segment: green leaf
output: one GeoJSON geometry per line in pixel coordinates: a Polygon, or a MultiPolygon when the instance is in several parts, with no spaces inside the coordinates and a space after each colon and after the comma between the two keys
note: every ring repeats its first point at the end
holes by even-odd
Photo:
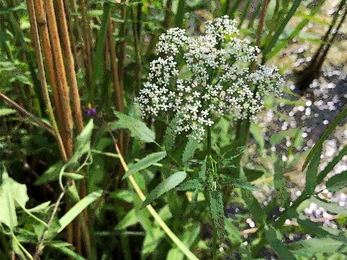
{"type": "Polygon", "coordinates": [[[90,141],[94,124],[92,118],[84,128],[82,132],[77,136],[76,141],[76,147],[77,147],[74,154],[70,160],[68,161],[70,161],[69,165],[76,162],[80,157],[89,151],[90,151],[90,141]]]}
{"type": "Polygon", "coordinates": [[[248,167],[244,167],[243,169],[248,182],[251,182],[259,178],[264,175],[265,172],[263,170],[247,168],[248,167]]]}
{"type": "Polygon", "coordinates": [[[334,253],[338,252],[340,247],[344,244],[344,242],[335,240],[331,238],[314,238],[307,240],[302,240],[296,244],[301,246],[301,248],[300,249],[295,251],[295,254],[298,255],[306,256],[310,257],[315,256],[320,253],[334,253]]]}
{"type": "Polygon", "coordinates": [[[0,117],[9,115],[17,112],[16,111],[15,109],[3,108],[1,109],[0,110],[0,117]]]}
{"type": "Polygon", "coordinates": [[[158,152],[147,155],[146,157],[142,159],[138,162],[132,165],[130,165],[128,170],[124,176],[123,176],[122,180],[126,179],[128,177],[134,173],[147,168],[150,166],[166,157],[166,155],[167,155],[165,151],[161,151],[163,152],[158,152]]]}
{"type": "Polygon", "coordinates": [[[59,219],[60,228],[58,231],[58,234],[77,217],[81,212],[102,195],[102,190],[100,190],[91,193],[79,201],[63,216],[59,219]]]}
{"type": "Polygon", "coordinates": [[[155,188],[152,190],[146,199],[143,203],[142,208],[146,207],[148,205],[155,199],[174,188],[182,182],[186,177],[186,172],[182,171],[178,172],[177,172],[170,176],[162,182],[155,188]]]}
{"type": "Polygon", "coordinates": [[[329,162],[327,166],[318,174],[317,180],[317,184],[320,184],[327,175],[327,174],[331,172],[338,162],[339,163],[342,159],[347,153],[347,145],[345,145],[333,159],[333,160],[329,162]]]}
{"type": "Polygon", "coordinates": [[[225,217],[225,228],[228,234],[228,237],[233,244],[234,245],[241,244],[242,242],[242,240],[239,229],[232,223],[230,219],[226,219],[225,217]]]}
{"type": "Polygon", "coordinates": [[[317,185],[317,174],[319,166],[322,149],[320,149],[314,156],[307,170],[306,175],[306,186],[305,188],[308,194],[309,195],[313,194],[314,191],[317,185]]]}
{"type": "Polygon", "coordinates": [[[0,185],[0,207],[1,211],[0,218],[0,222],[8,226],[12,230],[18,225],[16,212],[15,208],[19,206],[18,203],[24,207],[29,198],[27,194],[27,190],[26,185],[17,182],[8,176],[7,170],[4,168],[1,174],[0,185]]]}
{"type": "Polygon", "coordinates": [[[283,207],[287,206],[285,205],[289,200],[289,192],[287,191],[285,177],[284,179],[283,172],[283,166],[282,168],[279,162],[276,162],[274,176],[274,184],[276,196],[276,200],[278,205],[283,207]]]}
{"type": "Polygon", "coordinates": [[[166,129],[164,139],[164,145],[166,150],[169,151],[173,148],[174,142],[177,135],[177,131],[175,131],[175,130],[177,126],[177,122],[178,118],[174,118],[169,124],[166,129]]]}
{"type": "Polygon", "coordinates": [[[203,187],[199,180],[197,179],[193,179],[188,181],[187,181],[179,185],[176,189],[176,190],[181,191],[193,190],[202,188],[203,187]]]}
{"type": "Polygon", "coordinates": [[[53,181],[57,180],[59,176],[59,173],[63,165],[64,164],[60,161],[59,161],[46,170],[43,175],[38,178],[35,182],[34,184],[36,185],[40,185],[53,181]]]}
{"type": "Polygon", "coordinates": [[[209,191],[210,205],[211,214],[214,226],[216,229],[217,233],[217,237],[220,241],[224,241],[225,235],[226,235],[225,224],[224,207],[223,200],[221,192],[220,192],[216,190],[211,190],[213,191],[209,191]]]}
{"type": "Polygon", "coordinates": [[[114,111],[114,113],[118,118],[119,120],[110,124],[110,127],[113,129],[119,128],[123,129],[127,129],[131,132],[131,136],[141,141],[150,143],[155,142],[155,136],[154,132],[147,127],[144,123],[139,120],[136,119],[121,113],[117,111],[114,111]]]}
{"type": "Polygon", "coordinates": [[[185,165],[188,161],[188,160],[192,159],[196,150],[197,149],[199,144],[195,139],[191,138],[192,139],[189,139],[183,152],[182,157],[182,161],[185,165]]]}
{"type": "Polygon", "coordinates": [[[294,256],[286,247],[282,242],[281,239],[280,234],[278,234],[274,228],[270,226],[266,226],[265,229],[265,237],[267,241],[268,241],[272,248],[278,255],[280,258],[281,259],[292,260],[296,260],[296,258],[294,256]]]}
{"type": "Polygon", "coordinates": [[[64,172],[63,175],[64,176],[74,180],[80,180],[84,178],[85,177],[81,174],[73,173],[64,172]]]}
{"type": "Polygon", "coordinates": [[[336,175],[335,175],[328,180],[326,184],[326,187],[329,191],[334,192],[339,191],[343,189],[346,189],[347,187],[346,182],[347,184],[347,171],[344,171],[340,173],[336,175]]]}
{"type": "Polygon", "coordinates": [[[243,199],[248,206],[249,209],[254,218],[257,223],[262,224],[265,222],[266,218],[265,212],[258,201],[254,196],[251,191],[244,189],[241,190],[241,191],[243,199]]]}
{"type": "Polygon", "coordinates": [[[116,226],[115,229],[116,230],[125,230],[125,229],[138,223],[138,218],[137,218],[135,209],[131,209],[119,222],[116,226]]]}
{"type": "Polygon", "coordinates": [[[270,143],[273,145],[279,144],[281,141],[287,137],[291,137],[295,136],[298,130],[296,129],[291,129],[283,131],[273,134],[270,139],[270,143]]]}
{"type": "Polygon", "coordinates": [[[322,207],[326,210],[332,213],[335,213],[343,216],[347,216],[347,209],[338,205],[335,203],[328,202],[321,199],[317,197],[313,196],[310,199],[310,201],[316,203],[318,206],[322,207]]]}
{"type": "Polygon", "coordinates": [[[262,129],[258,124],[252,123],[251,123],[250,127],[250,131],[254,138],[257,142],[259,144],[260,150],[263,150],[264,148],[264,142],[265,144],[264,138],[262,134],[262,129]]]}
{"type": "Polygon", "coordinates": [[[302,170],[305,169],[308,164],[314,156],[321,148],[323,143],[335,129],[343,119],[345,119],[347,115],[347,105],[335,118],[328,126],[326,130],[323,133],[314,146],[311,150],[307,157],[302,167],[302,170]]]}

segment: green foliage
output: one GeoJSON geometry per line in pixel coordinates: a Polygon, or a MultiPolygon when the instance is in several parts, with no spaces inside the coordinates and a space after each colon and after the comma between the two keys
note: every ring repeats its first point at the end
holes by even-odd
{"type": "Polygon", "coordinates": [[[182,171],[181,172],[177,172],[173,174],[166,179],[162,182],[150,192],[143,204],[141,208],[143,208],[148,205],[155,199],[159,197],[165,193],[173,189],[177,186],[182,182],[183,182],[186,177],[186,172],[182,171]]]}
{"type": "Polygon", "coordinates": [[[20,206],[25,208],[25,205],[29,199],[26,186],[17,182],[8,176],[7,170],[3,167],[0,180],[0,206],[2,210],[0,217],[0,222],[6,225],[12,231],[18,224],[16,212],[16,208],[20,206]]]}
{"type": "Polygon", "coordinates": [[[123,114],[117,111],[114,111],[115,115],[117,116],[119,120],[115,122],[109,124],[112,129],[118,129],[116,128],[125,129],[123,128],[128,129],[133,137],[138,139],[141,141],[151,143],[151,142],[155,142],[155,133],[151,130],[142,122],[136,119],[129,116],[123,114]]]}
{"type": "Polygon", "coordinates": [[[124,176],[123,175],[123,179],[127,178],[128,177],[134,173],[139,171],[145,169],[161,160],[166,157],[166,152],[164,151],[162,152],[153,153],[149,155],[147,155],[147,156],[136,163],[130,166],[128,170],[124,176]]]}
{"type": "MultiPolygon", "coordinates": [[[[150,117],[144,122],[140,119],[133,102],[147,76],[159,35],[169,28],[175,27],[186,28],[191,35],[199,35],[204,29],[201,22],[225,14],[237,19],[243,38],[249,38],[253,44],[259,39],[262,52],[262,63],[280,61],[283,70],[292,67],[281,54],[287,47],[295,49],[294,40],[311,44],[310,49],[323,42],[318,34],[309,30],[306,25],[314,23],[321,27],[331,24],[320,12],[326,1],[271,1],[264,16],[265,24],[260,28],[260,20],[265,1],[216,1],[194,0],[154,1],[89,1],[83,14],[81,4],[66,3],[76,74],[82,107],[89,103],[97,110],[91,121],[88,114],[83,118],[84,130],[79,134],[74,124],[71,134],[76,136],[71,157],[63,162],[56,137],[33,123],[19,110],[0,100],[0,159],[2,164],[0,177],[0,259],[20,258],[33,259],[35,254],[43,259],[213,259],[263,259],[269,257],[285,259],[344,259],[347,252],[347,238],[345,230],[347,215],[345,207],[329,200],[322,191],[322,187],[333,194],[341,194],[346,190],[347,171],[342,171],[330,177],[347,152],[347,144],[335,154],[330,162],[322,164],[324,143],[347,115],[347,107],[333,120],[311,150],[303,151],[306,142],[299,127],[283,130],[272,122],[267,125],[246,120],[235,122],[228,116],[224,116],[209,129],[210,135],[200,143],[176,134],[177,118],[172,120],[160,114],[155,122],[150,117]],[[313,203],[329,212],[331,227],[319,222],[325,215],[314,222],[305,210],[313,203]],[[178,240],[173,240],[146,206],[151,205],[178,240]],[[300,189],[301,195],[296,198],[291,191],[296,178],[305,181],[306,186],[300,189]],[[141,199],[131,185],[135,182],[147,198],[141,199]],[[77,222],[78,226],[73,226],[73,241],[71,245],[67,226],[77,222]],[[114,139],[123,147],[124,154],[115,153],[114,139]],[[120,112],[113,109],[119,107],[119,100],[124,100],[125,108],[120,112]],[[125,173],[120,157],[130,164],[125,173]],[[191,250],[190,254],[179,246],[179,242],[191,250]],[[288,237],[299,238],[288,243],[288,237]],[[119,92],[115,91],[118,86],[125,87],[119,92]],[[291,146],[283,145],[289,139],[291,146]]],[[[38,52],[34,46],[30,32],[34,27],[30,24],[28,8],[23,1],[0,1],[0,93],[5,95],[53,129],[54,125],[48,114],[48,105],[42,94],[42,81],[39,69],[38,52]]],[[[275,98],[272,94],[264,98],[264,106],[285,122],[290,118],[282,107],[305,106],[305,99],[298,100],[285,87],[287,97],[275,98]]],[[[55,117],[59,118],[61,112],[54,100],[48,70],[46,70],[48,89],[55,117]]],[[[58,133],[65,127],[58,122],[58,133]]],[[[71,105],[76,101],[69,92],[71,105]]],[[[43,57],[45,63],[51,57],[43,57]]]]}

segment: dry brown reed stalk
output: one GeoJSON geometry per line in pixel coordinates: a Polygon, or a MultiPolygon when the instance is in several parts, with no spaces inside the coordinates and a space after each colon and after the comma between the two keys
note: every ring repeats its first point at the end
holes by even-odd
{"type": "Polygon", "coordinates": [[[58,31],[56,16],[52,0],[45,0],[46,7],[46,14],[47,18],[52,50],[54,65],[55,65],[56,77],[55,79],[57,83],[59,97],[63,108],[62,111],[64,120],[61,128],[65,130],[62,136],[63,140],[67,153],[68,158],[71,158],[73,153],[73,125],[72,114],[69,100],[70,98],[69,90],[68,85],[63,58],[62,50],[60,41],[60,37],[58,31]]]}
{"type": "Polygon", "coordinates": [[[40,43],[38,30],[35,9],[33,0],[26,0],[29,16],[31,27],[31,36],[35,51],[37,65],[38,67],[38,74],[41,85],[41,87],[45,104],[55,135],[61,155],[63,161],[67,163],[67,157],[63,142],[57,125],[49,95],[44,66],[41,47],[40,43]]]}
{"type": "Polygon", "coordinates": [[[90,31],[89,20],[86,15],[86,9],[85,2],[84,0],[80,0],[80,10],[82,17],[83,38],[84,63],[86,74],[85,76],[86,80],[86,84],[90,90],[90,85],[92,74],[92,64],[91,43],[91,38],[90,31]]]}
{"type": "Polygon", "coordinates": [[[65,59],[66,69],[67,73],[66,74],[70,84],[69,84],[71,92],[70,93],[72,98],[74,117],[77,128],[78,133],[82,132],[83,128],[84,128],[83,123],[83,118],[81,109],[81,105],[79,92],[77,84],[77,81],[75,69],[75,64],[70,41],[70,37],[68,29],[68,26],[66,18],[67,17],[65,12],[63,0],[56,0],[56,10],[59,27],[62,41],[61,41],[63,49],[65,59]]]}
{"type": "MultiPolygon", "coordinates": [[[[44,58],[46,70],[48,73],[49,81],[51,86],[55,108],[55,109],[60,127],[60,131],[63,139],[67,134],[65,128],[61,127],[64,123],[64,116],[62,112],[63,109],[59,95],[56,78],[55,72],[55,68],[52,57],[52,51],[47,23],[46,14],[44,7],[44,3],[42,0],[34,1],[35,12],[38,29],[39,34],[41,39],[43,53],[45,58],[44,58]]],[[[67,152],[64,147],[64,148],[67,159],[68,157],[67,152]]],[[[63,140],[63,142],[65,147],[65,142],[63,140]]]]}

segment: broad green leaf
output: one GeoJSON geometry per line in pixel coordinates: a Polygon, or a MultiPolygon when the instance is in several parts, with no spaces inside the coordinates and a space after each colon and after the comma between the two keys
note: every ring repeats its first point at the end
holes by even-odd
{"type": "Polygon", "coordinates": [[[91,193],[79,201],[63,216],[59,219],[59,222],[61,226],[57,233],[59,233],[77,217],[80,213],[92,203],[98,199],[102,194],[102,190],[100,190],[91,193]]]}
{"type": "Polygon", "coordinates": [[[320,158],[322,150],[320,149],[314,156],[306,172],[306,185],[305,189],[309,195],[313,194],[317,184],[317,174],[319,166],[320,160],[320,158]]]}
{"type": "Polygon", "coordinates": [[[268,241],[272,248],[278,255],[280,258],[281,259],[292,260],[296,260],[296,258],[294,256],[286,247],[282,242],[281,239],[282,239],[279,233],[278,234],[274,228],[270,226],[266,226],[265,229],[265,237],[267,241],[268,241]]]}
{"type": "Polygon", "coordinates": [[[15,111],[17,110],[13,109],[5,108],[1,108],[0,111],[0,117],[9,115],[17,112],[15,111]]]}
{"type": "Polygon", "coordinates": [[[309,162],[311,161],[315,154],[319,152],[319,149],[321,149],[323,143],[335,129],[344,118],[346,118],[347,114],[347,105],[335,118],[328,126],[326,130],[323,133],[314,146],[311,150],[306,159],[302,167],[302,170],[305,169],[309,162]]]}
{"type": "Polygon", "coordinates": [[[224,207],[223,200],[221,192],[220,192],[216,190],[211,190],[213,191],[209,191],[210,207],[211,214],[214,226],[216,229],[218,238],[221,242],[224,241],[225,235],[226,235],[225,224],[224,207]]]}
{"type": "Polygon", "coordinates": [[[134,173],[147,168],[150,166],[166,157],[166,155],[167,155],[165,151],[161,151],[163,152],[158,152],[147,155],[147,156],[136,163],[132,165],[130,165],[128,170],[122,179],[124,180],[125,179],[134,173]]]}
{"type": "Polygon", "coordinates": [[[170,176],[162,182],[155,188],[152,190],[146,199],[143,203],[142,208],[146,207],[148,205],[155,199],[159,197],[163,194],[171,190],[181,183],[186,177],[186,172],[182,171],[178,172],[177,172],[170,176]]]}
{"type": "Polygon", "coordinates": [[[328,180],[326,184],[327,189],[332,192],[341,191],[339,190],[346,189],[347,187],[347,171],[344,171],[340,173],[336,175],[335,175],[328,180]]]}
{"type": "Polygon", "coordinates": [[[0,222],[8,226],[12,230],[18,225],[16,211],[16,206],[17,208],[19,203],[23,208],[29,199],[27,194],[27,190],[26,185],[17,182],[8,176],[7,170],[4,168],[1,174],[0,185],[0,207],[1,211],[0,218],[0,222]]]}
{"type": "Polygon", "coordinates": [[[141,140],[141,141],[150,143],[155,142],[155,136],[154,132],[147,127],[144,123],[139,120],[136,119],[121,113],[117,111],[114,111],[114,114],[120,119],[117,121],[109,124],[112,129],[120,128],[122,129],[124,128],[129,130],[134,138],[141,140]]]}

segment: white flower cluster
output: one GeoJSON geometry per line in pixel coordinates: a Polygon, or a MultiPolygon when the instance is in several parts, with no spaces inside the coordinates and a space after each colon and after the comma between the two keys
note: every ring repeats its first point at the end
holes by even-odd
{"type": "Polygon", "coordinates": [[[224,115],[231,114],[237,119],[253,118],[262,108],[264,96],[272,92],[279,95],[279,88],[284,83],[275,67],[259,66],[256,70],[250,71],[250,63],[257,61],[257,55],[260,51],[257,47],[251,46],[249,40],[236,38],[239,34],[235,21],[224,16],[205,23],[205,35],[191,37],[187,36],[185,30],[175,28],[168,30],[166,34],[161,35],[157,47],[160,57],[151,62],[148,80],[144,85],[135,101],[139,104],[142,115],[156,117],[165,114],[169,114],[177,119],[177,133],[186,132],[198,141],[202,140],[205,134],[205,128],[214,124],[215,120],[224,115]]]}

